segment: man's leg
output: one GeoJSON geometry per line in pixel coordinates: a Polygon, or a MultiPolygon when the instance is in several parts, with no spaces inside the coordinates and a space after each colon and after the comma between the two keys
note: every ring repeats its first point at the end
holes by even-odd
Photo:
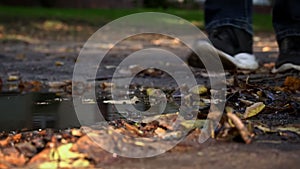
{"type": "Polygon", "coordinates": [[[215,29],[222,26],[234,26],[234,27],[242,29],[246,31],[250,34],[252,35],[253,34],[252,23],[252,0],[206,0],[205,5],[205,21],[206,29],[209,33],[210,32],[215,29]]]}
{"type": "Polygon", "coordinates": [[[300,71],[300,0],[275,0],[273,11],[273,24],[276,34],[277,41],[279,46],[279,56],[276,62],[276,65],[272,72],[281,72],[290,69],[296,69],[300,71]]]}
{"type": "MultiPolygon", "coordinates": [[[[252,23],[252,0],[206,0],[205,5],[205,19],[206,29],[208,33],[209,39],[214,47],[216,48],[223,64],[227,69],[235,68],[235,67],[243,69],[256,69],[258,66],[252,51],[253,40],[252,38],[253,34],[252,23]]],[[[189,57],[188,61],[191,66],[200,67],[199,58],[197,63],[197,58],[194,54],[194,57],[189,57]]],[[[201,42],[197,42],[196,44],[201,50],[201,42]]]]}

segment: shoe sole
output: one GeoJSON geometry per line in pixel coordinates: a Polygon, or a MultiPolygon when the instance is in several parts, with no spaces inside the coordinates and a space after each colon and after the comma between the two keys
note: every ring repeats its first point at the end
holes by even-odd
{"type": "Polygon", "coordinates": [[[211,45],[208,41],[204,40],[198,40],[194,45],[194,49],[196,49],[196,53],[201,56],[207,56],[209,52],[211,56],[209,57],[213,57],[217,56],[221,60],[222,64],[225,69],[237,69],[235,68],[241,69],[254,70],[258,68],[259,66],[254,55],[253,54],[245,53],[239,53],[233,56],[230,55],[224,52],[217,49],[211,45]]]}
{"type": "Polygon", "coordinates": [[[286,63],[282,65],[278,68],[274,68],[272,69],[272,73],[277,73],[284,72],[288,70],[293,69],[300,71],[300,65],[296,65],[291,63],[286,63]]]}

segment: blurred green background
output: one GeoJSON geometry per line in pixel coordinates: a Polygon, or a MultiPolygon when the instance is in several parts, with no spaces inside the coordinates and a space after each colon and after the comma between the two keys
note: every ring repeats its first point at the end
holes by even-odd
{"type": "MultiPolygon", "coordinates": [[[[151,11],[169,13],[186,19],[202,29],[204,28],[203,13],[203,0],[62,0],[21,0],[23,1],[15,0],[0,0],[0,24],[3,23],[10,22],[25,21],[29,23],[33,21],[43,21],[48,20],[66,23],[80,23],[95,26],[100,26],[108,22],[123,16],[139,12],[147,12],[151,11]]],[[[271,19],[271,0],[259,0],[255,2],[254,11],[253,25],[255,31],[273,31],[271,19]]]]}

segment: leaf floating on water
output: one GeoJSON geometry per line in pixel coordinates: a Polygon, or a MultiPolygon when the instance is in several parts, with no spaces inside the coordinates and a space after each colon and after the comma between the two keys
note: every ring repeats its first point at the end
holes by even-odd
{"type": "Polygon", "coordinates": [[[252,117],[256,115],[262,111],[265,107],[265,104],[261,102],[258,102],[254,104],[249,107],[247,107],[245,112],[244,115],[244,119],[252,117]]]}

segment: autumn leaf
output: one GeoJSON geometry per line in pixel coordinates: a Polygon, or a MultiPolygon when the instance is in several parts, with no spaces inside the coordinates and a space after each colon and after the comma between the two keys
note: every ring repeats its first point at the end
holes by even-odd
{"type": "Polygon", "coordinates": [[[208,89],[204,86],[202,85],[198,85],[194,87],[190,90],[191,93],[200,95],[203,94],[207,93],[208,89]]]}
{"type": "Polygon", "coordinates": [[[252,117],[256,115],[262,111],[265,107],[265,104],[261,102],[258,102],[254,104],[249,107],[247,107],[243,117],[244,119],[252,117]]]}
{"type": "Polygon", "coordinates": [[[289,125],[291,126],[281,126],[276,128],[277,130],[282,131],[288,131],[296,133],[299,135],[300,135],[300,128],[298,127],[293,126],[289,125]]]}
{"type": "Polygon", "coordinates": [[[74,145],[71,143],[63,145],[60,146],[56,149],[51,149],[50,154],[50,160],[65,160],[77,158],[83,158],[86,156],[83,154],[77,153],[70,151],[70,148],[74,145]]]}

